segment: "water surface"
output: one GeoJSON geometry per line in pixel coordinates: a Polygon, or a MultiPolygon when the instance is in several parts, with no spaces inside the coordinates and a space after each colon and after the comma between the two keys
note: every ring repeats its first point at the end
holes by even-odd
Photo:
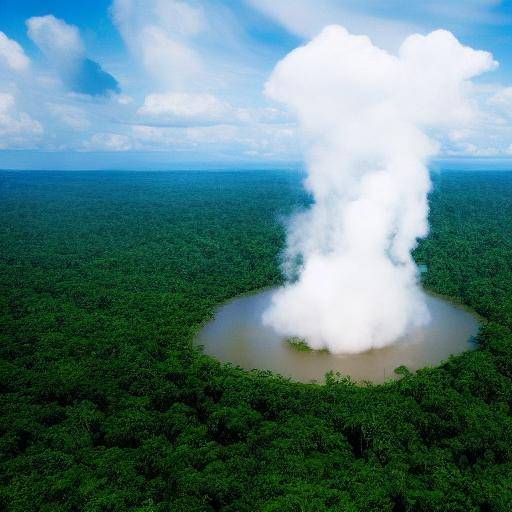
{"type": "Polygon", "coordinates": [[[323,382],[325,374],[331,370],[349,376],[354,380],[380,382],[397,377],[393,370],[403,364],[413,371],[422,367],[436,365],[451,355],[472,349],[476,345],[469,340],[477,333],[479,324],[475,316],[461,307],[439,297],[426,295],[427,306],[432,317],[428,325],[414,329],[391,346],[353,355],[337,355],[319,351],[299,352],[283,341],[283,337],[271,328],[263,325],[261,320],[262,314],[269,304],[273,289],[251,295],[237,298],[219,308],[214,318],[204,326],[196,338],[196,342],[204,347],[206,353],[224,362],[229,362],[247,369],[270,370],[298,381],[309,382],[313,380],[323,382]]]}

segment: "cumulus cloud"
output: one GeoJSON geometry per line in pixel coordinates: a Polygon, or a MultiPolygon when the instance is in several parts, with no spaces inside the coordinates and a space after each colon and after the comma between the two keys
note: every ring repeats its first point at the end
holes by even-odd
{"type": "Polygon", "coordinates": [[[68,24],[52,15],[37,17],[33,17],[27,20],[28,35],[48,58],[56,58],[61,61],[70,61],[69,66],[77,59],[81,59],[85,54],[85,48],[81,39],[78,27],[68,24]]]}
{"type": "Polygon", "coordinates": [[[275,294],[270,308],[265,312],[264,321],[285,335],[302,335],[313,348],[326,348],[336,353],[358,352],[391,344],[410,328],[428,321],[429,316],[417,279],[417,271],[410,253],[419,239],[427,234],[428,192],[431,187],[426,163],[439,149],[437,137],[463,125],[475,116],[470,79],[498,66],[490,54],[463,46],[449,31],[437,30],[425,36],[415,34],[405,39],[396,55],[375,46],[368,37],[353,35],[340,26],[329,26],[308,44],[293,51],[277,64],[265,88],[267,95],[284,104],[296,114],[304,141],[307,171],[306,187],[314,199],[313,207],[291,219],[288,231],[286,256],[290,282],[275,294]]]}
{"type": "MultiPolygon", "coordinates": [[[[44,121],[44,132],[38,135],[29,129],[24,140],[21,134],[4,137],[1,146],[31,144],[49,150],[80,150],[92,149],[131,151],[172,151],[194,155],[200,162],[213,155],[217,160],[284,159],[295,161],[297,157],[296,112],[288,111],[261,96],[262,85],[275,61],[296,37],[285,35],[283,27],[300,37],[311,36],[327,22],[340,20],[354,31],[368,30],[379,44],[398,47],[404,33],[412,33],[406,13],[420,9],[426,16],[416,16],[416,21],[430,16],[426,5],[412,7],[395,0],[377,8],[351,0],[341,3],[334,0],[298,0],[292,3],[279,0],[248,0],[243,6],[229,2],[208,2],[204,0],[113,0],[110,14],[128,50],[124,52],[103,29],[97,34],[96,51],[108,58],[88,53],[81,28],[52,15],[31,17],[27,22],[28,36],[40,50],[27,56],[21,45],[0,31],[0,90],[13,96],[16,103],[9,117],[21,123],[22,113],[32,120],[44,121]],[[122,80],[124,94],[120,94],[118,81],[98,63],[108,64],[122,80]],[[262,12],[283,26],[272,23],[261,32],[262,12]]],[[[484,112],[476,115],[469,109],[463,128],[456,127],[437,142],[444,155],[505,153],[512,140],[510,95],[505,87],[489,87],[476,98],[484,112]]],[[[478,21],[484,19],[492,0],[463,2],[446,18],[461,19],[461,12],[478,13],[478,21]]],[[[88,31],[103,21],[88,20],[88,31]]],[[[457,91],[446,102],[457,101],[457,91]]],[[[463,17],[470,26],[472,15],[463,17]]],[[[472,85],[473,92],[484,84],[472,85]]],[[[438,124],[428,129],[439,131],[438,124]]]]}
{"type": "Polygon", "coordinates": [[[212,94],[208,93],[193,93],[170,92],[166,93],[155,93],[146,96],[143,104],[137,111],[140,124],[146,124],[152,126],[206,126],[218,124],[226,125],[231,124],[289,124],[292,120],[290,116],[282,110],[273,107],[251,108],[247,107],[243,108],[236,107],[212,94]]]}
{"type": "Polygon", "coordinates": [[[0,93],[0,149],[10,148],[21,149],[33,147],[37,137],[43,133],[42,125],[37,121],[32,118],[26,113],[18,110],[15,97],[9,93],[0,93]]]}
{"type": "Polygon", "coordinates": [[[23,49],[17,42],[7,37],[6,34],[0,31],[0,63],[10,69],[18,72],[27,70],[29,66],[30,62],[23,49]]]}
{"type": "Polygon", "coordinates": [[[27,20],[28,35],[44,54],[50,63],[55,66],[64,84],[72,91],[93,96],[103,95],[113,92],[119,92],[119,86],[117,80],[97,63],[86,56],[86,51],[77,26],[68,24],[64,21],[51,15],[38,17],[33,17],[27,20]]]}
{"type": "Polygon", "coordinates": [[[151,92],[209,92],[244,87],[244,94],[259,94],[261,82],[267,74],[258,67],[264,60],[268,66],[269,51],[263,38],[255,45],[255,29],[246,27],[247,18],[239,13],[240,6],[229,2],[209,2],[202,0],[114,0],[111,9],[112,21],[119,31],[139,71],[148,73],[152,82],[151,92]]]}
{"type": "Polygon", "coordinates": [[[114,21],[128,47],[156,82],[166,87],[173,87],[182,88],[192,80],[198,80],[203,70],[203,64],[202,59],[189,40],[205,29],[206,22],[201,7],[195,7],[185,2],[172,0],[165,1],[161,0],[114,0],[111,10],[114,21]]]}
{"type": "Polygon", "coordinates": [[[143,105],[138,110],[138,114],[148,120],[158,124],[167,124],[176,126],[193,124],[198,125],[205,125],[218,123],[234,115],[234,109],[228,104],[220,100],[212,94],[206,93],[180,93],[172,92],[163,94],[151,94],[146,97],[143,105]]]}
{"type": "Polygon", "coordinates": [[[446,138],[440,141],[442,154],[449,156],[501,157],[508,156],[507,148],[512,140],[512,126],[510,122],[512,115],[512,88],[505,86],[480,82],[471,86],[472,97],[477,108],[474,117],[461,127],[450,130],[446,138]]]}

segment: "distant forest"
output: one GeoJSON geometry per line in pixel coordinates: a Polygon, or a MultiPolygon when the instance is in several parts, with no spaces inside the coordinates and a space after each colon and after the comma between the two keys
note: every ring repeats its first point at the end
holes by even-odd
{"type": "Polygon", "coordinates": [[[484,317],[478,349],[451,358],[441,366],[412,373],[402,367],[400,379],[383,385],[357,386],[345,376],[328,374],[325,385],[295,383],[269,372],[247,372],[204,355],[192,343],[194,333],[222,301],[241,293],[282,282],[278,259],[284,243],[283,217],[308,203],[297,173],[262,172],[170,172],[166,173],[84,172],[0,172],[0,402],[0,509],[10,512],[119,511],[158,512],[240,511],[289,512],[319,511],[368,512],[512,511],[512,172],[444,172],[433,176],[435,186],[431,196],[431,234],[415,250],[415,259],[428,267],[423,277],[426,288],[468,305],[484,317]]]}

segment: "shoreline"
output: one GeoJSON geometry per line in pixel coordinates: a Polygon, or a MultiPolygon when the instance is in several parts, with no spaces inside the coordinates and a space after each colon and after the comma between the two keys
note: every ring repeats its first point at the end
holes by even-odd
{"type": "MultiPolygon", "coordinates": [[[[414,370],[410,370],[412,374],[424,368],[436,368],[440,367],[447,361],[449,357],[455,357],[467,351],[479,350],[480,346],[476,339],[480,330],[481,326],[488,322],[486,318],[480,315],[470,307],[453,297],[437,293],[421,286],[422,291],[430,297],[444,301],[452,306],[469,314],[474,318],[478,325],[478,329],[475,334],[467,340],[474,346],[462,352],[458,352],[451,354],[434,365],[430,365],[426,364],[414,370]]],[[[197,339],[200,332],[208,323],[214,319],[218,311],[229,304],[245,297],[250,297],[278,288],[283,285],[278,285],[274,286],[266,286],[246,291],[223,301],[216,305],[211,315],[195,327],[193,331],[190,341],[192,347],[199,350],[201,354],[213,359],[222,365],[233,364],[228,361],[223,361],[212,354],[208,354],[205,350],[205,345],[198,343],[197,339]]],[[[390,377],[381,382],[376,382],[364,380],[356,380],[347,375],[343,375],[344,378],[348,376],[355,385],[362,387],[386,385],[400,380],[400,375],[395,376],[391,371],[390,377]]],[[[272,372],[272,374],[295,384],[310,384],[323,385],[326,383],[325,376],[323,381],[314,379],[310,382],[301,381],[272,370],[266,370],[272,372]]],[[[251,370],[239,365],[235,365],[243,371],[249,373],[254,370],[263,371],[262,367],[251,370]]]]}

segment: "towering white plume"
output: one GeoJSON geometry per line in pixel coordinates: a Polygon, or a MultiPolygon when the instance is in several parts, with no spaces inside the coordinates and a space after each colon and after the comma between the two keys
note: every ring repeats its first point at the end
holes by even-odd
{"type": "Polygon", "coordinates": [[[303,137],[307,171],[306,187],[315,201],[310,209],[295,216],[289,224],[286,254],[288,261],[301,260],[297,278],[276,292],[271,305],[264,315],[264,321],[283,334],[304,336],[312,348],[326,348],[335,353],[353,353],[390,344],[413,326],[427,322],[429,318],[411,254],[419,238],[427,234],[428,194],[430,183],[426,163],[437,152],[436,133],[467,122],[472,118],[471,78],[497,66],[491,54],[464,46],[449,32],[440,29],[425,36],[415,34],[405,39],[396,56],[376,47],[367,37],[352,35],[340,26],[329,26],[308,44],[293,51],[277,64],[265,88],[268,97],[285,104],[296,114],[303,137]]]}

